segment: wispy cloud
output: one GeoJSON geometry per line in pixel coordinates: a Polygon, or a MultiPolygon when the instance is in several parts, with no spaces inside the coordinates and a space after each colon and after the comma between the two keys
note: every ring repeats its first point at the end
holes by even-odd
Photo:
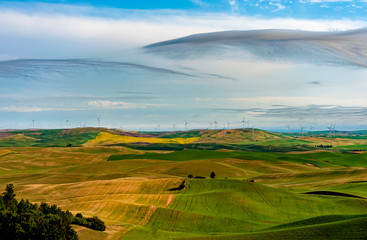
{"type": "Polygon", "coordinates": [[[278,119],[287,119],[292,121],[299,120],[310,120],[322,122],[325,121],[339,121],[341,122],[347,120],[350,122],[354,122],[363,120],[367,115],[367,107],[347,107],[343,106],[321,105],[310,105],[306,106],[275,106],[271,108],[259,108],[219,109],[215,109],[215,111],[232,112],[236,112],[244,114],[250,116],[254,118],[258,118],[271,120],[278,119]]]}
{"type": "Polygon", "coordinates": [[[321,85],[321,82],[319,81],[311,81],[310,84],[317,85],[321,85]]]}
{"type": "Polygon", "coordinates": [[[367,67],[367,47],[365,43],[367,39],[367,29],[362,29],[358,30],[341,32],[317,32],[274,30],[252,31],[232,31],[220,32],[192,35],[187,37],[161,42],[147,46],[145,49],[149,52],[175,58],[179,57],[184,58],[201,58],[204,56],[218,55],[219,51],[224,56],[231,56],[235,55],[247,59],[253,57],[273,61],[283,60],[293,62],[304,62],[320,64],[336,64],[353,65],[363,67],[367,67]]]}
{"type": "Polygon", "coordinates": [[[280,11],[285,9],[286,7],[279,2],[269,2],[269,5],[274,6],[277,8],[272,11],[275,12],[280,11]]]}
{"type": "MultiPolygon", "coordinates": [[[[6,118],[0,120],[0,124],[8,126],[20,119],[29,121],[30,116],[52,122],[56,122],[69,116],[77,121],[92,119],[96,125],[95,116],[100,114],[111,121],[128,121],[134,126],[155,122],[173,123],[187,119],[193,124],[202,122],[222,117],[229,121],[242,119],[243,112],[255,119],[272,124],[310,117],[347,119],[350,115],[349,127],[362,120],[367,101],[364,91],[367,87],[366,80],[366,30],[360,28],[367,27],[366,18],[348,17],[328,19],[323,14],[323,20],[294,15],[284,15],[292,8],[289,2],[281,0],[262,1],[222,0],[217,1],[224,11],[204,0],[191,0],[198,6],[188,5],[196,11],[173,10],[128,10],[52,4],[0,4],[0,59],[29,59],[0,62],[0,110],[6,118]],[[143,50],[143,46],[161,42],[143,50]],[[266,12],[271,15],[258,14],[257,10],[266,12]],[[350,32],[340,32],[352,29],[361,29],[350,32]],[[303,32],[299,30],[309,30],[318,32],[303,32]],[[246,8],[246,14],[242,14],[242,8],[246,8]],[[285,29],[268,31],[264,29],[285,29]]],[[[301,4],[297,1],[293,3],[301,8],[318,8],[322,4],[333,6],[332,2],[301,4]]]]}
{"type": "Polygon", "coordinates": [[[300,0],[301,3],[327,3],[342,2],[354,2],[354,0],[300,0]]]}
{"type": "Polygon", "coordinates": [[[236,0],[227,0],[227,1],[230,6],[233,12],[234,11],[238,10],[238,4],[236,0]]]}
{"type": "Polygon", "coordinates": [[[205,2],[201,0],[188,0],[191,2],[195,4],[196,5],[203,7],[207,6],[209,5],[205,2]]]}
{"type": "Polygon", "coordinates": [[[42,104],[39,106],[26,106],[29,105],[25,103],[21,104],[5,106],[0,107],[0,111],[5,112],[17,112],[21,113],[30,112],[37,112],[60,111],[75,111],[98,110],[107,110],[130,109],[144,109],[148,108],[157,107],[167,106],[167,104],[149,103],[136,103],[119,101],[97,100],[89,100],[91,101],[86,101],[82,103],[67,106],[58,104],[54,105],[52,104],[48,104],[49,106],[42,104]]]}
{"type": "Polygon", "coordinates": [[[39,97],[21,97],[17,96],[11,97],[0,97],[0,111],[7,112],[36,112],[59,111],[75,111],[98,110],[104,109],[105,110],[132,109],[141,109],[168,106],[167,104],[163,104],[160,99],[150,96],[138,95],[129,93],[128,96],[105,97],[97,96],[61,96],[39,97]]]}
{"type": "Polygon", "coordinates": [[[274,106],[292,106],[297,107],[304,106],[306,102],[308,105],[317,106],[333,106],[348,107],[346,108],[352,107],[352,108],[356,107],[367,108],[367,102],[364,101],[364,98],[358,98],[340,99],[336,96],[332,97],[329,97],[326,99],[321,96],[261,96],[257,97],[238,97],[236,98],[232,97],[226,98],[222,98],[216,99],[222,101],[236,102],[248,107],[255,106],[266,108],[274,106]]]}
{"type": "Polygon", "coordinates": [[[100,69],[110,69],[114,68],[123,67],[137,68],[142,70],[147,71],[158,73],[168,74],[179,75],[190,77],[194,77],[196,76],[189,73],[187,73],[170,69],[150,66],[134,63],[124,62],[120,62],[102,61],[86,59],[24,59],[22,60],[0,61],[0,77],[12,77],[16,76],[24,79],[31,80],[35,80],[34,76],[42,72],[47,71],[49,75],[52,71],[52,73],[57,74],[66,75],[71,72],[78,71],[82,68],[89,69],[87,68],[100,69]]]}
{"type": "Polygon", "coordinates": [[[87,106],[88,106],[94,109],[135,109],[152,107],[167,106],[166,104],[145,103],[131,103],[125,102],[119,101],[121,102],[116,102],[104,100],[94,100],[92,101],[88,101],[86,102],[87,106]]]}
{"type": "MultiPolygon", "coordinates": [[[[270,18],[255,16],[245,16],[221,13],[192,12],[178,11],[164,11],[100,9],[97,10],[91,7],[86,7],[55,5],[41,7],[35,4],[36,7],[27,5],[20,8],[0,7],[0,51],[3,58],[83,58],[103,55],[107,53],[116,54],[116,52],[138,47],[160,41],[197,33],[241,29],[296,29],[321,31],[331,29],[343,30],[360,28],[367,25],[365,21],[343,19],[339,20],[329,20],[285,18],[270,18]]],[[[276,9],[281,9],[280,2],[274,2],[276,9]]],[[[232,0],[228,5],[235,7],[238,3],[232,0]]]]}

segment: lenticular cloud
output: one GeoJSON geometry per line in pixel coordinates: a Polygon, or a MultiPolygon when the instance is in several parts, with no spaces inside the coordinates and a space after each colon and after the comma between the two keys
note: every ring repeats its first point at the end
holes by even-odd
{"type": "Polygon", "coordinates": [[[316,64],[335,64],[350,65],[362,67],[367,67],[367,29],[361,29],[352,31],[336,32],[312,32],[292,30],[265,30],[243,31],[231,31],[197,34],[185,37],[157,43],[149,45],[144,47],[145,51],[171,58],[187,59],[198,58],[211,58],[215,57],[226,58],[237,58],[277,61],[309,63],[316,64]]]}

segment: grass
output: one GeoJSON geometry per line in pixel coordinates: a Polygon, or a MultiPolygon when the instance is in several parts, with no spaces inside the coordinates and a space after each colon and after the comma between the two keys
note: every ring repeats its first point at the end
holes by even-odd
{"type": "Polygon", "coordinates": [[[201,135],[200,131],[187,131],[183,132],[179,132],[167,135],[162,136],[159,138],[171,138],[169,139],[176,138],[201,138],[202,135],[201,135]]]}
{"type": "Polygon", "coordinates": [[[205,236],[189,238],[185,237],[175,239],[182,239],[180,240],[189,239],[199,239],[204,240],[208,239],[215,240],[270,240],[295,240],[293,239],[307,240],[311,239],[316,240],[351,240],[349,239],[362,240],[366,238],[367,232],[365,226],[367,223],[367,218],[360,218],[332,223],[309,226],[275,231],[270,231],[246,234],[230,234],[218,236],[205,236]]]}
{"type": "Polygon", "coordinates": [[[75,213],[80,212],[87,217],[97,215],[107,223],[107,232],[98,233],[77,227],[81,239],[270,239],[365,239],[366,233],[367,200],[342,197],[309,195],[303,193],[313,191],[331,191],[367,197],[367,153],[354,154],[349,151],[357,146],[363,147],[363,136],[346,132],[341,138],[324,138],[323,133],[302,139],[295,135],[256,130],[257,141],[252,141],[249,130],[228,130],[224,139],[222,130],[204,130],[169,133],[130,133],[113,130],[92,128],[88,129],[15,131],[13,136],[0,138],[0,187],[4,188],[7,183],[14,183],[18,196],[39,203],[43,201],[56,204],[75,213]],[[124,143],[120,138],[134,137],[133,141],[145,139],[164,142],[146,144],[124,143]],[[208,178],[187,180],[184,190],[168,191],[179,186],[189,174],[208,178]],[[335,145],[333,149],[326,151],[311,151],[318,142],[335,145]],[[199,138],[196,142],[183,144],[174,140],[199,138]],[[95,140],[101,131],[103,136],[111,136],[115,139],[95,140]],[[209,175],[214,170],[217,179],[209,179],[209,175]],[[74,147],[65,147],[70,143],[74,147]]]}
{"type": "Polygon", "coordinates": [[[114,161],[130,159],[156,159],[160,160],[181,161],[195,160],[210,159],[215,159],[220,158],[233,157],[237,156],[237,152],[225,152],[206,150],[184,150],[182,151],[178,151],[170,153],[146,153],[142,155],[131,154],[127,155],[111,155],[107,161],[114,161]]]}
{"type": "Polygon", "coordinates": [[[39,147],[65,147],[70,144],[73,146],[80,146],[90,140],[95,138],[98,134],[98,132],[87,132],[75,134],[71,131],[65,130],[54,130],[43,130],[29,131],[31,130],[16,131],[10,132],[16,134],[12,136],[4,138],[0,138],[0,147],[28,147],[32,146],[39,147]]]}
{"type": "MultiPolygon", "coordinates": [[[[300,227],[349,219],[353,218],[353,215],[364,213],[365,215],[354,216],[354,218],[366,216],[367,212],[366,200],[347,199],[339,197],[327,197],[309,196],[290,192],[284,189],[279,189],[271,188],[261,185],[244,181],[232,180],[209,179],[207,180],[191,180],[184,191],[179,194],[168,208],[158,208],[151,217],[149,222],[146,226],[155,229],[163,229],[170,232],[181,232],[184,237],[186,233],[208,235],[228,235],[228,233],[241,233],[251,234],[255,232],[261,232],[278,225],[282,228],[300,227]]],[[[163,238],[164,233],[159,237],[163,238]]]]}
{"type": "Polygon", "coordinates": [[[329,152],[306,153],[300,154],[271,153],[255,152],[229,151],[207,150],[190,150],[184,150],[167,153],[155,153],[149,152],[142,154],[135,154],[113,155],[110,156],[107,161],[115,161],[131,159],[154,159],[174,161],[184,161],[197,160],[212,159],[231,158],[251,160],[276,161],[289,162],[299,164],[308,164],[317,167],[337,167],[335,166],[350,167],[356,166],[361,167],[367,167],[367,154],[357,154],[359,155],[345,153],[329,152]]]}

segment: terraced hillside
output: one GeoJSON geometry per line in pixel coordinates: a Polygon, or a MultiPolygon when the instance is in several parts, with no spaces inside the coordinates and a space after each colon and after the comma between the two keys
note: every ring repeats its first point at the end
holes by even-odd
{"type": "Polygon", "coordinates": [[[366,239],[367,207],[367,153],[342,147],[323,149],[315,148],[316,138],[344,146],[358,142],[363,146],[364,137],[346,134],[332,139],[322,135],[304,138],[294,135],[264,132],[264,140],[242,142],[246,137],[246,130],[233,130],[233,139],[228,142],[212,142],[210,134],[220,136],[221,132],[203,130],[184,132],[158,133],[144,133],[90,128],[92,129],[16,131],[5,134],[0,141],[0,187],[13,182],[19,198],[27,198],[34,202],[48,201],[76,213],[80,212],[85,216],[96,215],[108,224],[106,232],[97,232],[76,226],[80,239],[362,239],[366,239]],[[145,142],[122,142],[120,139],[136,138],[145,142]],[[97,136],[101,133],[114,141],[100,141],[97,136]],[[191,143],[179,142],[193,138],[197,139],[191,143]],[[216,176],[213,180],[209,176],[212,171],[216,176]],[[300,147],[301,142],[309,147],[300,147]]]}

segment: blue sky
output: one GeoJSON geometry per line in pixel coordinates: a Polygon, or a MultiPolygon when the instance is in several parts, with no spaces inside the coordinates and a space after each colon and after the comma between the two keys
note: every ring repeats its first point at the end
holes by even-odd
{"type": "Polygon", "coordinates": [[[363,0],[285,0],[222,0],[213,0],[209,1],[203,0],[185,0],[173,1],[157,0],[151,1],[147,0],[133,1],[115,1],[111,0],[101,1],[75,1],[71,0],[51,1],[13,1],[3,1],[2,4],[11,5],[15,3],[27,3],[32,4],[37,3],[42,3],[84,6],[92,6],[98,8],[107,7],[107,8],[151,10],[170,9],[204,12],[229,12],[234,14],[251,16],[278,17],[316,18],[319,19],[338,19],[342,18],[357,19],[367,19],[367,1],[363,0]]]}
{"type": "Polygon", "coordinates": [[[98,126],[97,116],[102,116],[102,125],[108,127],[119,127],[130,130],[154,130],[159,123],[162,130],[172,130],[174,123],[177,129],[183,129],[185,120],[189,122],[191,128],[208,128],[210,123],[217,119],[222,129],[228,121],[231,127],[240,127],[242,119],[250,120],[252,126],[272,130],[288,130],[288,125],[296,132],[302,125],[310,128],[323,130],[335,123],[339,129],[367,129],[367,98],[364,90],[367,86],[367,30],[367,1],[330,0],[266,1],[225,0],[211,1],[200,0],[182,1],[66,1],[0,1],[0,115],[0,128],[28,128],[32,126],[31,119],[37,119],[36,126],[43,128],[66,128],[66,120],[72,127],[89,126],[98,126]],[[145,47],[163,41],[161,44],[145,47]]]}

